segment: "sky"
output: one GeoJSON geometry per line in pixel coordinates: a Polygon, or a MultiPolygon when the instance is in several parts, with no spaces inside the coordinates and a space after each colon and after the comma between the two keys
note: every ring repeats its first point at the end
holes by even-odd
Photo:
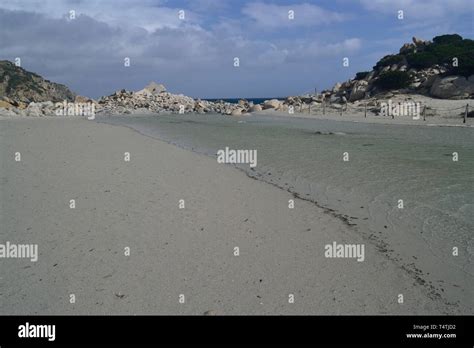
{"type": "Polygon", "coordinates": [[[474,38],[474,0],[310,0],[304,1],[232,0],[0,0],[0,61],[21,58],[21,66],[52,81],[65,84],[76,93],[95,98],[111,94],[118,89],[139,90],[151,81],[163,83],[170,92],[202,98],[280,97],[301,94],[331,87],[334,83],[352,78],[356,72],[370,70],[380,58],[387,54],[397,53],[400,47],[414,36],[428,40],[438,35],[457,33],[467,38],[474,38]],[[349,58],[349,66],[343,66],[344,57],[349,58]],[[239,66],[235,66],[235,58],[239,58],[239,66]],[[403,11],[403,19],[399,18],[399,11],[403,11]],[[128,57],[130,64],[125,66],[128,57]]]}

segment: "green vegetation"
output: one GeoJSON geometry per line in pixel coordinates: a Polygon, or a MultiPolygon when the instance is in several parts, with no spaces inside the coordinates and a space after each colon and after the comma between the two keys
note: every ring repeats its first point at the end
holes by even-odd
{"type": "Polygon", "coordinates": [[[368,71],[363,71],[365,72],[360,72],[356,73],[355,81],[356,80],[361,80],[368,76],[371,73],[368,71]]]}
{"type": "Polygon", "coordinates": [[[410,67],[417,68],[427,68],[437,64],[447,66],[449,75],[456,75],[469,76],[474,74],[474,40],[464,39],[460,36],[456,34],[451,35],[444,35],[435,37],[432,44],[428,45],[422,52],[412,53],[407,55],[407,61],[410,67]],[[457,66],[453,66],[454,58],[458,59],[457,66]]]}
{"type": "Polygon", "coordinates": [[[413,53],[409,54],[406,56],[408,64],[410,68],[421,69],[428,68],[438,63],[438,61],[436,57],[431,53],[427,52],[421,52],[419,53],[413,53]]]}
{"type": "Polygon", "coordinates": [[[386,66],[390,66],[394,64],[398,64],[403,62],[405,58],[404,55],[398,54],[396,55],[388,55],[384,57],[374,66],[374,70],[378,70],[386,66]]]}
{"type": "Polygon", "coordinates": [[[379,78],[374,82],[375,86],[383,90],[398,89],[405,88],[409,86],[410,80],[410,76],[407,72],[403,71],[389,71],[381,74],[379,78]]]}
{"type": "Polygon", "coordinates": [[[448,68],[448,75],[456,75],[469,76],[474,74],[474,40],[464,39],[459,34],[452,34],[434,37],[432,43],[423,47],[419,47],[414,51],[404,54],[388,55],[384,57],[374,66],[374,70],[379,70],[384,67],[407,62],[408,68],[423,69],[438,65],[442,65],[448,68]],[[458,58],[458,66],[453,66],[453,59],[458,58]]]}
{"type": "Polygon", "coordinates": [[[456,34],[446,34],[448,35],[444,35],[438,36],[433,38],[433,43],[442,45],[449,44],[458,43],[462,41],[463,39],[460,35],[456,34]]]}
{"type": "Polygon", "coordinates": [[[0,87],[5,95],[15,100],[20,100],[41,101],[50,100],[52,101],[73,100],[74,94],[70,91],[65,86],[51,82],[34,73],[25,70],[8,61],[0,60],[0,87]]]}

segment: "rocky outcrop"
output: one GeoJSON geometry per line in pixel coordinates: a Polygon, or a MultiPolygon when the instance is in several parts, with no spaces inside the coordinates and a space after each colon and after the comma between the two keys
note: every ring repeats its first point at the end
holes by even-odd
{"type": "Polygon", "coordinates": [[[47,102],[45,101],[57,102],[65,100],[70,101],[74,100],[75,94],[63,85],[51,82],[34,73],[29,72],[22,68],[17,66],[9,61],[0,61],[0,96],[9,98],[17,102],[27,103],[36,102],[47,102]]]}
{"type": "MultiPolygon", "coordinates": [[[[474,98],[474,74],[463,76],[456,74],[456,70],[449,62],[454,58],[448,53],[451,51],[456,52],[469,49],[473,44],[472,40],[463,40],[459,35],[445,35],[434,38],[432,42],[413,37],[411,43],[404,44],[397,55],[389,55],[382,58],[370,72],[358,73],[354,79],[341,83],[336,83],[331,89],[323,91],[322,94],[326,100],[332,103],[338,103],[353,102],[373,97],[388,92],[410,94],[419,94],[431,97],[447,99],[459,99],[474,98]],[[399,86],[387,88],[385,84],[380,83],[382,79],[386,80],[391,77],[395,82],[402,81],[399,86]],[[446,62],[441,64],[428,64],[438,58],[446,62]],[[438,52],[442,52],[447,57],[439,58],[438,52]]],[[[469,64],[469,60],[465,58],[464,65],[469,64]]]]}
{"type": "Polygon", "coordinates": [[[435,80],[434,80],[430,89],[430,94],[435,97],[445,99],[466,99],[473,95],[474,95],[474,75],[467,79],[462,76],[454,76],[444,77],[436,76],[435,80]]]}
{"type": "Polygon", "coordinates": [[[204,113],[211,112],[237,116],[247,114],[254,104],[243,100],[236,104],[228,103],[223,101],[213,102],[192,98],[181,94],[173,94],[168,92],[164,85],[152,82],[142,89],[136,92],[121,90],[102,98],[97,102],[89,98],[76,95],[65,86],[48,81],[36,74],[27,71],[7,61],[0,61],[0,116],[43,116],[70,115],[70,111],[78,108],[79,104],[93,104],[95,112],[101,114],[163,113],[204,113]],[[55,110],[62,107],[62,113],[55,110]],[[64,102],[64,106],[55,104],[64,102]],[[74,103],[71,108],[70,103],[74,103]]]}
{"type": "Polygon", "coordinates": [[[3,100],[0,103],[0,116],[29,116],[33,117],[54,116],[56,115],[55,109],[55,103],[50,101],[46,102],[32,102],[28,104],[21,103],[17,103],[11,104],[3,100]]]}
{"type": "Polygon", "coordinates": [[[192,98],[187,96],[169,93],[163,85],[152,82],[142,90],[135,92],[123,90],[118,91],[109,96],[103,97],[98,101],[98,113],[111,115],[118,114],[159,113],[220,113],[220,114],[237,116],[248,113],[253,104],[243,100],[236,104],[228,103],[223,101],[213,102],[192,98]]]}

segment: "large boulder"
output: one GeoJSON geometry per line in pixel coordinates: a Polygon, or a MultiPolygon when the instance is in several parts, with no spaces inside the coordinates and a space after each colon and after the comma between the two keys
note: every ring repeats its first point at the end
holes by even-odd
{"type": "Polygon", "coordinates": [[[438,77],[437,75],[433,75],[426,78],[426,79],[421,81],[421,87],[426,88],[431,88],[436,80],[438,79],[438,77]]]}
{"type": "Polygon", "coordinates": [[[424,40],[420,39],[416,37],[413,37],[412,40],[415,45],[416,46],[420,46],[424,44],[424,40]]]}
{"type": "Polygon", "coordinates": [[[231,116],[241,116],[242,114],[242,110],[241,108],[237,108],[231,111],[231,116]]]}
{"type": "Polygon", "coordinates": [[[275,99],[270,99],[272,100],[268,100],[264,101],[263,106],[263,108],[264,110],[269,109],[277,109],[280,107],[281,103],[279,100],[275,99]]]}
{"type": "Polygon", "coordinates": [[[33,102],[29,104],[26,110],[26,114],[27,116],[31,116],[38,117],[43,115],[41,108],[41,105],[38,103],[33,102]]]}
{"type": "Polygon", "coordinates": [[[162,84],[158,84],[154,82],[150,82],[146,87],[139,91],[135,92],[136,95],[141,96],[145,96],[158,95],[158,94],[166,92],[166,87],[162,84]]]}
{"type": "Polygon", "coordinates": [[[431,96],[444,99],[454,99],[467,98],[474,93],[474,79],[472,76],[468,79],[462,76],[450,76],[442,78],[438,76],[433,83],[431,87],[430,92],[431,96]]]}
{"type": "Polygon", "coordinates": [[[352,102],[359,100],[364,98],[367,91],[368,83],[367,81],[363,80],[358,80],[354,85],[352,89],[349,97],[349,101],[352,102]]]}
{"type": "Polygon", "coordinates": [[[260,104],[256,104],[256,105],[251,106],[249,111],[252,112],[257,112],[262,111],[262,106],[260,104]]]}
{"type": "Polygon", "coordinates": [[[75,103],[93,103],[94,101],[94,100],[84,96],[78,95],[77,95],[74,100],[75,103]]]}
{"type": "Polygon", "coordinates": [[[416,37],[413,37],[412,40],[414,44],[417,48],[423,48],[428,45],[432,43],[431,42],[427,40],[427,41],[420,39],[416,37]]]}
{"type": "Polygon", "coordinates": [[[158,84],[154,82],[150,82],[144,89],[145,89],[149,91],[153,94],[157,94],[161,93],[166,92],[166,89],[164,85],[162,84],[158,84]]]}

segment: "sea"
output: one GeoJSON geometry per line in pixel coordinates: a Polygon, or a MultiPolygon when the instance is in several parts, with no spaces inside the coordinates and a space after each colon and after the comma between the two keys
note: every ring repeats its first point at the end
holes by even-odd
{"type": "Polygon", "coordinates": [[[248,176],[276,186],[325,209],[336,218],[341,218],[390,260],[398,263],[415,277],[421,273],[434,284],[449,283],[461,290],[463,279],[474,277],[474,128],[375,124],[279,116],[261,115],[237,118],[211,114],[198,115],[187,114],[183,115],[137,116],[111,116],[99,121],[130,127],[143,134],[216,159],[216,152],[221,149],[256,149],[258,156],[256,169],[245,165],[235,165],[236,170],[244,171],[248,176]],[[450,269],[449,274],[441,274],[441,269],[450,269]]]}
{"type": "Polygon", "coordinates": [[[276,99],[279,100],[283,100],[286,98],[278,97],[270,97],[266,98],[231,98],[203,99],[204,100],[212,102],[217,102],[222,100],[222,101],[234,104],[236,104],[241,100],[246,100],[249,102],[253,102],[253,104],[261,104],[266,100],[276,99]]]}

